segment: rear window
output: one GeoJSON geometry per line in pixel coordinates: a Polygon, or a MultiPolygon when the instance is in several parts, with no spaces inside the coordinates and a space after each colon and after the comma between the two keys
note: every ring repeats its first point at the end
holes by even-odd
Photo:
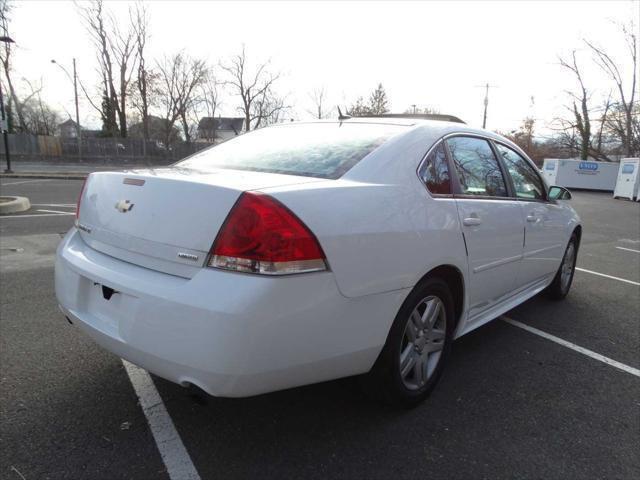
{"type": "Polygon", "coordinates": [[[406,126],[386,124],[342,123],[311,123],[303,124],[283,125],[256,130],[200,152],[177,164],[177,166],[204,170],[216,168],[257,171],[336,179],[340,177],[376,148],[393,136],[407,130],[406,126]]]}
{"type": "Polygon", "coordinates": [[[432,150],[421,168],[420,175],[423,181],[426,185],[429,191],[433,194],[450,194],[451,192],[449,169],[443,143],[441,142],[437,147],[432,150]]]}

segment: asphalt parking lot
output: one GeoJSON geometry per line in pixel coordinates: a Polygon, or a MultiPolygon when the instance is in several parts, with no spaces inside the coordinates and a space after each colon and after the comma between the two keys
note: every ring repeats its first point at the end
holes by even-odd
{"type": "Polygon", "coordinates": [[[100,349],[64,319],[57,309],[53,287],[53,256],[60,237],[72,226],[74,207],[82,181],[70,180],[2,178],[0,185],[3,195],[27,195],[34,207],[24,214],[0,217],[0,478],[14,479],[313,478],[408,478],[491,479],[584,478],[635,479],[640,477],[640,203],[612,199],[610,193],[574,192],[573,204],[583,218],[584,231],[573,288],[567,299],[559,304],[537,296],[506,315],[516,323],[499,319],[456,341],[446,373],[428,402],[410,411],[395,411],[372,402],[362,395],[351,378],[245,399],[217,399],[154,377],[151,386],[133,383],[120,359],[100,349]],[[146,404],[145,389],[159,392],[160,399],[153,405],[146,404]]]}

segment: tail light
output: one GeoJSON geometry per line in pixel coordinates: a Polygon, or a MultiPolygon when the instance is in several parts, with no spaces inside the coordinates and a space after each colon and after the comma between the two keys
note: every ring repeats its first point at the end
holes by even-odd
{"type": "Polygon", "coordinates": [[[85,177],[77,202],[76,209],[76,222],[79,218],[80,210],[82,198],[84,193],[87,182],[89,178],[90,174],[85,177]]]}
{"type": "Polygon", "coordinates": [[[280,202],[268,195],[256,193],[243,193],[229,213],[212,247],[208,265],[212,267],[243,272],[276,275],[299,273],[326,270],[325,256],[315,236],[299,218],[280,202]]]}

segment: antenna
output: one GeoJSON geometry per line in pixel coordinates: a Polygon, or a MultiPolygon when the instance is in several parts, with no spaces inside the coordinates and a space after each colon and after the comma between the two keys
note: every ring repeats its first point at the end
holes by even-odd
{"type": "Polygon", "coordinates": [[[339,106],[337,106],[338,114],[339,114],[338,118],[340,121],[350,119],[351,117],[350,115],[346,115],[342,114],[341,110],[339,106]]]}

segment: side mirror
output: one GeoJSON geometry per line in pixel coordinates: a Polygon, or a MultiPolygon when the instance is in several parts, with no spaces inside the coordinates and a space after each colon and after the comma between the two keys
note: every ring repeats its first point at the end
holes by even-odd
{"type": "Polygon", "coordinates": [[[550,186],[548,194],[548,198],[552,200],[571,200],[572,196],[569,190],[563,187],[557,186],[550,186]]]}

